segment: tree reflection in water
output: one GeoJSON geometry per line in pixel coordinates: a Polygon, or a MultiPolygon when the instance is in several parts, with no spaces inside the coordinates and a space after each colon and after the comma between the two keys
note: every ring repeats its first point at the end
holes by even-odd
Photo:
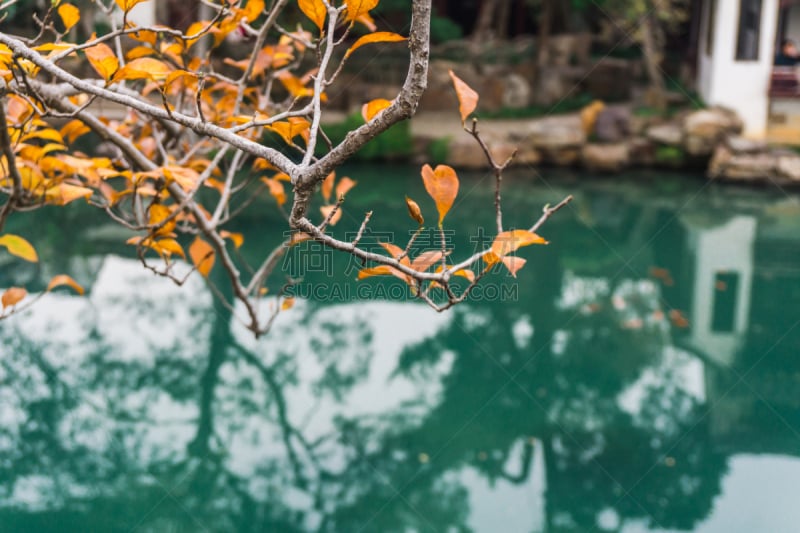
{"type": "MultiPolygon", "coordinates": [[[[106,256],[88,300],[53,294],[30,314],[0,323],[0,524],[3,531],[465,531],[475,529],[477,513],[502,525],[511,520],[525,530],[562,531],[616,529],[633,522],[656,528],[691,529],[709,515],[732,453],[754,447],[726,429],[726,420],[745,423],[753,435],[764,422],[746,416],[742,390],[720,395],[726,409],[712,411],[707,395],[730,389],[733,377],[746,373],[755,355],[729,359],[730,373],[701,352],[699,359],[677,345],[698,352],[699,328],[680,334],[666,318],[670,303],[690,309],[682,290],[693,287],[694,271],[681,270],[689,233],[701,235],[709,228],[686,217],[648,241],[674,212],[591,190],[576,200],[576,218],[553,223],[553,241],[571,243],[574,248],[554,246],[532,259],[523,298],[512,302],[480,302],[440,317],[413,303],[370,302],[329,304],[301,300],[265,341],[253,341],[199,283],[179,290],[142,272],[135,263],[106,256]],[[619,251],[651,246],[634,276],[598,249],[585,246],[595,232],[619,251]],[[647,264],[669,265],[678,283],[671,288],[646,277],[647,264]],[[480,501],[485,494],[516,494],[504,503],[480,501]],[[596,215],[614,204],[615,218],[596,215]]],[[[742,353],[765,353],[780,331],[754,295],[752,323],[759,327],[736,347],[742,353]]],[[[763,383],[782,383],[787,350],[798,345],[795,334],[752,374],[755,388],[767,395],[763,383]]],[[[756,267],[752,286],[775,296],[785,287],[756,267]]],[[[775,393],[776,409],[791,421],[793,413],[775,393]]]]}

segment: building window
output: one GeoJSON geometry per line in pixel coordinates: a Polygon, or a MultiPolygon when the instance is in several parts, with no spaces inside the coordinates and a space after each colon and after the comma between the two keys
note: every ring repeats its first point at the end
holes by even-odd
{"type": "Polygon", "coordinates": [[[762,6],[762,0],[740,0],[740,9],[737,42],[736,53],[736,60],[745,61],[758,60],[759,56],[759,47],[762,6]]]}
{"type": "Polygon", "coordinates": [[[717,1],[715,0],[710,0],[707,17],[706,41],[705,46],[707,56],[713,56],[713,48],[715,36],[716,23],[717,1]]]}
{"type": "Polygon", "coordinates": [[[740,275],[735,272],[717,272],[715,278],[711,327],[712,331],[720,333],[733,332],[735,327],[736,311],[739,282],[740,275]]]}

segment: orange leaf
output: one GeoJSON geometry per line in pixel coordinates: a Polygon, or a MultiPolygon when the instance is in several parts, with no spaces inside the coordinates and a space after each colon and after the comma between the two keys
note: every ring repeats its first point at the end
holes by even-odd
{"type": "Polygon", "coordinates": [[[174,165],[171,165],[163,167],[163,172],[168,181],[173,181],[177,183],[186,191],[192,190],[195,186],[200,176],[198,172],[191,168],[174,165]]]}
{"type": "Polygon", "coordinates": [[[0,236],[0,246],[6,247],[9,253],[30,262],[38,262],[38,256],[32,245],[26,240],[16,235],[11,234],[0,236]]]}
{"type": "Polygon", "coordinates": [[[65,27],[65,31],[69,31],[80,19],[80,10],[72,4],[66,3],[59,5],[57,10],[65,27]]]}
{"type": "Polygon", "coordinates": [[[244,241],[244,236],[240,233],[235,233],[223,230],[218,234],[224,239],[230,239],[234,244],[237,249],[241,247],[244,241]]]}
{"type": "MultiPolygon", "coordinates": [[[[168,218],[171,214],[171,210],[167,207],[161,204],[152,204],[149,209],[149,224],[152,226],[158,226],[168,218]]],[[[157,234],[164,235],[172,232],[176,225],[176,219],[173,218],[155,233],[157,234]]]]}
{"type": "MultiPolygon", "coordinates": [[[[332,226],[336,225],[341,218],[342,214],[342,210],[338,209],[333,215],[331,219],[329,220],[328,224],[332,226]]],[[[334,205],[321,206],[320,209],[324,219],[327,219],[331,212],[335,207],[334,205]]]]}
{"type": "Polygon", "coordinates": [[[285,311],[290,309],[294,306],[295,302],[295,298],[291,297],[284,299],[281,305],[281,310],[285,311]]]}
{"type": "Polygon", "coordinates": [[[84,51],[91,65],[98,74],[105,80],[109,80],[119,68],[119,63],[117,58],[112,49],[104,43],[100,43],[92,47],[85,49],[84,51]]]}
{"type": "Polygon", "coordinates": [[[343,177],[337,184],[335,189],[335,193],[337,200],[342,197],[346,195],[348,191],[354,187],[357,183],[357,182],[348,177],[343,177]]]}
{"type": "Polygon", "coordinates": [[[333,189],[334,182],[336,174],[334,170],[327,176],[322,183],[321,190],[322,195],[326,202],[330,202],[330,200],[333,189]]]}
{"type": "Polygon", "coordinates": [[[73,119],[61,128],[60,133],[67,142],[72,143],[79,137],[92,130],[81,121],[77,119],[73,119]]]}
{"type": "Polygon", "coordinates": [[[345,54],[345,58],[348,57],[359,48],[368,44],[380,42],[395,42],[404,41],[408,38],[393,32],[375,32],[363,36],[356,40],[356,42],[350,47],[348,49],[345,54]]]}
{"type": "Polygon", "coordinates": [[[548,242],[537,234],[524,230],[517,229],[517,230],[503,232],[497,235],[492,245],[491,252],[498,257],[502,257],[515,251],[522,246],[527,246],[533,244],[548,244],[548,242]]]}
{"type": "Polygon", "coordinates": [[[45,192],[45,198],[48,203],[55,205],[64,206],[80,198],[88,198],[93,194],[93,190],[85,187],[77,186],[64,183],[60,183],[54,187],[48,188],[45,192]]]}
{"type": "Polygon", "coordinates": [[[13,306],[15,305],[26,297],[27,291],[23,288],[15,287],[11,287],[4,292],[0,300],[4,309],[7,307],[13,306]]]}
{"type": "Polygon", "coordinates": [[[262,177],[261,180],[268,186],[270,194],[271,194],[278,204],[279,206],[283,206],[287,200],[283,184],[279,180],[272,178],[262,177]]]}
{"type": "Polygon", "coordinates": [[[430,251],[424,252],[418,256],[412,261],[411,266],[412,269],[422,272],[428,269],[434,264],[442,259],[443,252],[439,250],[440,251],[430,251]]]}
{"type": "Polygon", "coordinates": [[[451,69],[449,73],[456,91],[459,103],[459,109],[463,124],[469,116],[476,109],[479,97],[478,93],[471,88],[462,80],[456,76],[451,69]]]}
{"type": "Polygon", "coordinates": [[[394,275],[395,269],[387,265],[378,265],[380,266],[359,270],[357,278],[359,281],[368,277],[383,275],[394,275]]]}
{"type": "MultiPolygon", "coordinates": [[[[392,258],[396,258],[402,255],[404,251],[400,247],[396,245],[391,243],[379,242],[379,245],[383,247],[390,255],[392,258]]],[[[407,257],[402,260],[408,263],[407,257]]]]}
{"type": "Polygon", "coordinates": [[[363,105],[361,113],[366,123],[367,122],[371,121],[374,117],[384,109],[388,108],[393,102],[389,100],[383,99],[375,99],[363,105]]]}
{"type": "Polygon", "coordinates": [[[418,204],[413,200],[406,195],[405,199],[410,217],[421,225],[424,224],[424,219],[422,215],[421,210],[418,204]]]}
{"type": "Polygon", "coordinates": [[[185,254],[182,247],[180,245],[175,239],[169,238],[164,238],[150,244],[150,247],[161,255],[178,255],[185,258],[185,254]]]}
{"type": "Polygon", "coordinates": [[[503,263],[512,275],[515,278],[517,273],[527,262],[524,258],[514,256],[506,256],[501,258],[502,263],[503,263]]]}
{"type": "Polygon", "coordinates": [[[261,15],[265,8],[264,0],[249,0],[243,10],[243,14],[248,23],[251,23],[255,20],[261,15]]]}
{"type": "Polygon", "coordinates": [[[84,288],[75,281],[74,279],[67,275],[61,274],[53,277],[50,281],[46,289],[48,292],[57,287],[62,286],[68,286],[75,290],[79,295],[83,295],[85,292],[84,288]]]}
{"type": "Polygon", "coordinates": [[[345,0],[347,8],[346,20],[351,21],[359,19],[362,16],[366,14],[378,5],[379,0],[345,0]]]}
{"type": "Polygon", "coordinates": [[[125,80],[148,79],[156,81],[164,80],[172,70],[165,62],[149,57],[141,57],[131,61],[119,69],[114,76],[114,81],[125,80]]]}
{"type": "Polygon", "coordinates": [[[298,0],[298,5],[301,11],[322,31],[327,15],[327,10],[322,0],[298,0]]]}
{"type": "Polygon", "coordinates": [[[445,165],[438,165],[434,171],[428,164],[423,166],[421,173],[425,188],[428,193],[435,201],[439,215],[439,225],[441,225],[444,218],[452,206],[458,193],[459,185],[459,181],[456,173],[454,169],[445,165]]]}
{"type": "Polygon", "coordinates": [[[131,8],[140,3],[147,0],[114,0],[117,4],[123,11],[128,12],[131,8]]]}
{"type": "Polygon", "coordinates": [[[214,265],[215,259],[215,252],[211,245],[199,237],[196,237],[189,249],[189,254],[193,263],[202,276],[207,278],[214,265]]]}

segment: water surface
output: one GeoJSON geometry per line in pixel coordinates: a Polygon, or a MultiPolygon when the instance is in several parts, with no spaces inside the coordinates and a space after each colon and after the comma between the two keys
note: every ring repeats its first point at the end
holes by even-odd
{"type": "MultiPolygon", "coordinates": [[[[55,273],[68,272],[88,288],[88,295],[50,294],[29,312],[0,323],[0,531],[342,531],[443,531],[510,532],[611,531],[794,532],[800,520],[797,480],[800,476],[800,195],[782,190],[711,186],[695,176],[638,173],[615,179],[521,171],[506,179],[506,225],[524,227],[537,218],[542,206],[574,193],[575,200],[540,231],[552,244],[519,252],[529,262],[516,279],[497,272],[470,303],[441,315],[414,301],[393,280],[354,281],[359,264],[340,254],[309,248],[288,253],[282,274],[302,277],[296,306],[280,316],[271,334],[257,341],[217,304],[200,279],[178,287],[143,270],[119,232],[83,208],[23,215],[9,229],[37,243],[42,265],[0,264],[0,286],[23,284],[34,289],[55,273]]],[[[436,216],[413,167],[354,167],[347,172],[360,183],[349,195],[337,236],[357,230],[363,211],[374,209],[372,242],[407,239],[413,224],[405,214],[404,193],[418,200],[430,221],[436,216]]],[[[493,184],[488,176],[463,174],[459,201],[448,218],[457,255],[465,256],[491,237],[493,184]]],[[[266,201],[250,210],[236,230],[245,233],[244,255],[276,245],[284,225],[266,201]]],[[[438,246],[432,236],[420,245],[438,246]]]]}

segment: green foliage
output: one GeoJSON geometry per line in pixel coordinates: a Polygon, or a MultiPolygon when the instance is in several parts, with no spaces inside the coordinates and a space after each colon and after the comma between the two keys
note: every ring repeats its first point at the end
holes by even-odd
{"type": "Polygon", "coordinates": [[[438,163],[446,161],[449,153],[449,146],[451,139],[448,135],[448,137],[434,139],[428,146],[427,150],[428,158],[432,161],[438,163]]]}
{"type": "MultiPolygon", "coordinates": [[[[412,154],[413,150],[412,140],[409,123],[405,121],[394,126],[363,147],[352,159],[358,161],[397,160],[409,158],[412,154]]],[[[342,123],[326,125],[323,129],[334,144],[342,142],[347,134],[365,123],[360,113],[350,114],[342,123]]],[[[324,154],[324,149],[318,145],[319,154],[324,154]]]]}
{"type": "Polygon", "coordinates": [[[656,148],[655,155],[655,159],[658,164],[673,166],[678,166],[683,164],[686,159],[686,153],[680,148],[672,146],[660,146],[656,148]]]}
{"type": "Polygon", "coordinates": [[[575,112],[580,110],[591,103],[595,99],[590,95],[585,93],[570,97],[562,100],[553,105],[535,105],[523,108],[503,108],[497,111],[489,112],[484,111],[480,113],[480,118],[490,119],[495,118],[507,118],[511,119],[516,118],[533,118],[556,114],[562,114],[575,112]]]}
{"type": "Polygon", "coordinates": [[[431,19],[431,40],[435,43],[440,43],[460,39],[463,37],[463,32],[460,26],[450,19],[445,17],[433,16],[431,19]]]}

